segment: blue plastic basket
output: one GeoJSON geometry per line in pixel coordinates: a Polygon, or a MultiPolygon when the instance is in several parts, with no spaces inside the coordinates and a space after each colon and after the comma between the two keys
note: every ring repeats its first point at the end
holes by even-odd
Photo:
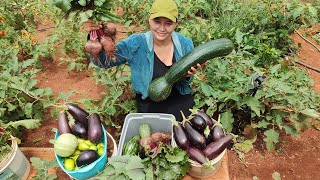
{"type": "MultiPolygon", "coordinates": [[[[103,171],[106,165],[107,159],[107,138],[105,129],[103,125],[102,124],[103,136],[104,148],[104,152],[102,156],[100,157],[95,161],[90,164],[83,167],[77,170],[69,171],[64,168],[63,162],[63,158],[59,156],[55,153],[55,156],[59,165],[63,171],[69,175],[71,177],[75,179],[82,180],[88,179],[95,176],[100,172],[103,171]]],[[[58,136],[58,130],[55,135],[55,140],[58,136]]]]}

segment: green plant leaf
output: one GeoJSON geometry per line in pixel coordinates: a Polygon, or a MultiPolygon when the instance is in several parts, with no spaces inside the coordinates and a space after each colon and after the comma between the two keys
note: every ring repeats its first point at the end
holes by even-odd
{"type": "Polygon", "coordinates": [[[31,118],[32,117],[33,103],[29,102],[24,106],[24,111],[26,116],[28,117],[26,118],[31,118]]]}
{"type": "Polygon", "coordinates": [[[23,61],[21,66],[23,67],[21,68],[26,68],[32,66],[36,63],[35,59],[29,59],[24,61],[23,61]]]}
{"type": "Polygon", "coordinates": [[[308,116],[313,118],[318,119],[320,120],[320,113],[318,112],[313,109],[306,109],[302,111],[301,112],[301,113],[308,116]]]}
{"type": "Polygon", "coordinates": [[[292,122],[293,122],[294,127],[299,131],[305,131],[309,126],[310,128],[311,124],[310,117],[302,114],[290,114],[289,120],[292,122]]]}
{"type": "Polygon", "coordinates": [[[78,0],[78,3],[82,6],[86,6],[86,1],[88,0],[78,0]]]}
{"type": "Polygon", "coordinates": [[[126,176],[120,173],[118,173],[112,165],[108,165],[102,172],[103,173],[101,173],[96,176],[95,175],[95,179],[101,180],[105,180],[109,179],[113,180],[117,178],[122,177],[124,179],[126,179],[126,176]]]}
{"type": "Polygon", "coordinates": [[[65,101],[67,101],[70,96],[71,98],[71,94],[72,96],[75,92],[75,90],[71,90],[69,91],[65,94],[61,92],[59,93],[59,97],[65,101]]]}
{"type": "Polygon", "coordinates": [[[283,127],[286,133],[291,135],[300,136],[297,130],[294,126],[290,125],[284,125],[283,127]]]}
{"type": "Polygon", "coordinates": [[[132,22],[132,20],[129,20],[125,22],[124,25],[125,28],[128,28],[132,22]]]}
{"type": "Polygon", "coordinates": [[[221,123],[225,129],[226,131],[230,133],[231,132],[233,128],[233,124],[234,120],[233,115],[231,111],[232,110],[229,110],[225,112],[221,114],[221,115],[220,119],[221,123]]]}
{"type": "Polygon", "coordinates": [[[102,173],[95,177],[95,178],[100,179],[133,179],[144,180],[145,178],[145,173],[143,172],[144,166],[141,161],[141,157],[135,156],[124,155],[122,156],[115,156],[108,159],[109,163],[108,167],[104,169],[102,173]]]}
{"type": "Polygon", "coordinates": [[[7,107],[9,112],[13,111],[18,107],[16,106],[15,106],[9,102],[7,102],[7,107]]]}
{"type": "Polygon", "coordinates": [[[94,0],[94,5],[98,7],[101,7],[103,5],[106,0],[94,0]]]}
{"type": "Polygon", "coordinates": [[[200,88],[201,86],[202,93],[204,93],[204,95],[208,97],[211,96],[211,95],[213,91],[212,87],[207,84],[203,83],[200,83],[200,88]]]}
{"type": "Polygon", "coordinates": [[[69,0],[55,0],[54,2],[53,0],[53,3],[56,7],[60,8],[63,12],[67,12],[70,8],[71,10],[72,5],[71,7],[71,1],[69,0]]]}
{"type": "Polygon", "coordinates": [[[33,91],[34,95],[37,97],[43,94],[45,90],[46,89],[37,89],[33,91]]]}
{"type": "Polygon", "coordinates": [[[294,9],[293,18],[295,19],[301,15],[303,14],[303,7],[302,6],[298,6],[298,7],[294,9]]]}
{"type": "Polygon", "coordinates": [[[34,119],[25,119],[27,120],[22,120],[14,121],[14,122],[12,121],[7,124],[7,126],[11,126],[15,128],[19,127],[17,126],[22,126],[28,129],[33,129],[38,127],[42,124],[40,124],[40,120],[34,119]]]}
{"type": "Polygon", "coordinates": [[[265,143],[266,141],[266,146],[268,151],[273,151],[275,147],[274,146],[275,144],[279,142],[279,132],[278,134],[275,130],[271,129],[268,129],[270,130],[266,130],[264,133],[264,134],[266,137],[264,139],[265,143]]]}
{"type": "Polygon", "coordinates": [[[261,120],[263,121],[259,121],[258,124],[256,124],[252,127],[257,128],[268,128],[266,127],[270,124],[265,120],[261,120]]]}
{"type": "Polygon", "coordinates": [[[177,173],[175,173],[180,171],[180,167],[177,165],[171,165],[169,166],[170,168],[171,169],[161,170],[159,173],[157,178],[162,179],[176,179],[177,177],[177,173]]]}
{"type": "Polygon", "coordinates": [[[93,10],[88,10],[84,12],[80,12],[79,15],[79,19],[80,17],[79,23],[81,24],[85,22],[91,17],[92,17],[93,10]]]}
{"type": "Polygon", "coordinates": [[[238,28],[236,31],[235,37],[237,44],[241,44],[243,40],[243,36],[246,34],[242,33],[238,28]]]}
{"type": "Polygon", "coordinates": [[[246,140],[242,142],[238,142],[234,144],[234,147],[235,149],[244,153],[248,153],[249,151],[253,149],[253,144],[256,140],[256,138],[251,140],[246,140]]]}
{"type": "Polygon", "coordinates": [[[245,104],[246,104],[258,115],[256,116],[260,116],[261,114],[259,113],[264,112],[264,107],[260,101],[254,97],[250,96],[245,96],[243,100],[245,104]]]}
{"type": "Polygon", "coordinates": [[[0,117],[4,116],[6,109],[7,108],[0,108],[0,117]]]}
{"type": "Polygon", "coordinates": [[[279,172],[274,172],[272,175],[272,179],[275,180],[281,180],[281,176],[279,172]]]}
{"type": "Polygon", "coordinates": [[[185,151],[182,150],[176,147],[175,147],[170,151],[172,151],[172,155],[171,153],[166,153],[165,158],[166,156],[166,159],[170,162],[175,163],[183,161],[186,155],[185,151]]]}
{"type": "Polygon", "coordinates": [[[113,115],[116,113],[116,108],[115,107],[111,105],[112,106],[109,106],[106,110],[108,114],[113,115]]]}
{"type": "Polygon", "coordinates": [[[145,179],[145,175],[143,171],[144,167],[145,166],[141,163],[141,159],[137,156],[132,156],[128,161],[128,162],[125,167],[126,172],[127,176],[131,179],[143,180],[145,179]]]}
{"type": "Polygon", "coordinates": [[[37,171],[36,176],[33,177],[34,180],[52,180],[57,179],[57,176],[54,174],[48,175],[48,173],[51,167],[52,168],[59,167],[58,163],[57,163],[56,159],[50,160],[52,161],[43,160],[39,158],[35,157],[31,157],[30,160],[32,164],[37,171]]]}

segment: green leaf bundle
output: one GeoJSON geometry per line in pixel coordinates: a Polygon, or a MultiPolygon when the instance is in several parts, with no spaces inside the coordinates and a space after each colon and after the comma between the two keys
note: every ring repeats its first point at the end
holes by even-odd
{"type": "Polygon", "coordinates": [[[81,23],[85,22],[89,19],[93,19],[94,21],[115,22],[121,22],[122,20],[115,14],[111,12],[111,0],[52,0],[48,1],[55,6],[60,9],[67,19],[73,21],[77,21],[81,23]]]}

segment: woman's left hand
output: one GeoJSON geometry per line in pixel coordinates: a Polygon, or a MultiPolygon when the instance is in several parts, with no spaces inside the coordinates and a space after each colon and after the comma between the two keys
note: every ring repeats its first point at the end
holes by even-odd
{"type": "Polygon", "coordinates": [[[190,77],[195,75],[197,71],[201,70],[202,68],[202,64],[201,66],[198,62],[197,67],[198,68],[192,67],[191,68],[187,73],[185,77],[190,77]]]}

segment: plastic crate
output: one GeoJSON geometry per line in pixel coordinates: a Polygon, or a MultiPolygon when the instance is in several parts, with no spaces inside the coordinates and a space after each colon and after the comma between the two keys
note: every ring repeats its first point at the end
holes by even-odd
{"type": "MultiPolygon", "coordinates": [[[[139,126],[145,123],[149,125],[151,130],[151,133],[156,132],[167,132],[172,134],[172,135],[171,139],[173,140],[173,125],[173,121],[175,117],[171,114],[157,113],[131,113],[126,116],[124,124],[122,130],[118,147],[118,155],[121,156],[122,154],[122,150],[124,143],[125,143],[130,140],[133,136],[139,134],[139,126]]],[[[171,142],[173,146],[173,141],[172,141],[171,142]]]]}

